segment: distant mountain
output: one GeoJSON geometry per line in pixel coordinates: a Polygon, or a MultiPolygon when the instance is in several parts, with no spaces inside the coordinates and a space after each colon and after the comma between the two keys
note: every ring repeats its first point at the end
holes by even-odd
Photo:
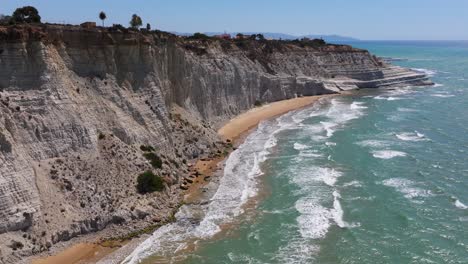
{"type": "MultiPolygon", "coordinates": [[[[290,40],[304,38],[304,37],[314,39],[321,38],[328,42],[350,42],[359,41],[359,39],[354,38],[345,36],[335,35],[312,35],[314,34],[298,36],[287,34],[282,33],[262,32],[229,32],[233,37],[239,33],[247,35],[258,34],[262,34],[268,39],[277,39],[290,40]]],[[[223,34],[223,32],[202,32],[207,35],[211,36],[223,34]]],[[[181,36],[189,36],[194,34],[192,33],[185,33],[171,32],[181,36]]]]}

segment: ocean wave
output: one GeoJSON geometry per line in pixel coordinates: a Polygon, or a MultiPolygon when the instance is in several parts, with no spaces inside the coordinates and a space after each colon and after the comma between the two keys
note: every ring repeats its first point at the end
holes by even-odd
{"type": "Polygon", "coordinates": [[[445,85],[443,84],[435,83],[431,86],[434,87],[441,87],[445,85]]]}
{"type": "Polygon", "coordinates": [[[415,183],[407,179],[401,178],[392,178],[382,181],[383,185],[394,188],[399,192],[403,194],[405,198],[412,199],[419,197],[425,197],[432,196],[431,192],[415,186],[415,183]]]}
{"type": "Polygon", "coordinates": [[[394,135],[399,139],[405,141],[423,141],[427,140],[426,136],[424,134],[417,131],[413,132],[406,132],[394,135]]]}
{"type": "Polygon", "coordinates": [[[434,76],[437,72],[438,71],[428,69],[420,68],[412,68],[412,70],[420,73],[423,73],[429,76],[434,76]]]}
{"type": "Polygon", "coordinates": [[[313,135],[310,136],[313,141],[323,141],[324,139],[332,137],[336,131],[340,129],[343,126],[349,121],[361,117],[365,113],[362,111],[368,107],[362,105],[362,102],[345,103],[338,99],[331,99],[329,103],[328,107],[325,106],[321,109],[312,113],[325,119],[317,124],[303,126],[304,130],[308,132],[313,135]],[[325,132],[325,135],[322,134],[325,132]]]}
{"type": "Polygon", "coordinates": [[[308,238],[314,239],[323,238],[327,234],[328,230],[331,225],[330,220],[332,216],[331,211],[323,206],[317,203],[317,202],[306,197],[299,199],[296,203],[296,210],[301,214],[297,217],[297,221],[299,225],[299,230],[303,238],[308,238]]]}
{"type": "Polygon", "coordinates": [[[295,150],[304,150],[309,148],[309,146],[299,143],[295,142],[293,147],[294,147],[295,150]]]}
{"type": "Polygon", "coordinates": [[[316,151],[312,150],[304,150],[299,153],[299,157],[314,158],[318,158],[323,157],[323,154],[317,153],[316,151]]]}
{"type": "Polygon", "coordinates": [[[430,95],[433,97],[445,98],[456,97],[454,96],[456,95],[448,94],[435,93],[430,95]]]}
{"type": "Polygon", "coordinates": [[[374,151],[372,155],[376,158],[383,159],[391,159],[397,157],[405,157],[407,154],[405,152],[390,150],[382,150],[378,151],[374,151]]]}
{"type": "Polygon", "coordinates": [[[392,101],[401,100],[404,98],[389,96],[382,96],[378,95],[380,96],[375,96],[374,99],[379,100],[383,100],[392,101]]]}
{"type": "Polygon", "coordinates": [[[301,236],[302,237],[289,237],[287,245],[281,246],[277,252],[274,257],[275,263],[289,263],[293,264],[314,263],[315,257],[318,253],[320,249],[319,245],[312,244],[310,240],[301,236]]]}
{"type": "Polygon", "coordinates": [[[328,122],[322,122],[324,121],[320,122],[323,126],[323,127],[326,132],[326,137],[328,137],[328,138],[332,136],[333,136],[333,135],[335,131],[336,130],[332,129],[338,125],[336,123],[328,122]]]}
{"type": "Polygon", "coordinates": [[[352,104],[350,105],[346,103],[344,103],[336,99],[331,100],[331,105],[327,112],[326,117],[330,118],[334,124],[335,123],[343,124],[351,120],[353,120],[359,118],[364,115],[363,108],[351,108],[352,104]]]}
{"type": "Polygon", "coordinates": [[[343,184],[343,187],[362,187],[362,184],[358,181],[353,181],[343,184]]]}
{"type": "Polygon", "coordinates": [[[350,107],[352,109],[365,109],[369,108],[367,106],[363,106],[364,103],[362,102],[353,102],[350,107]]]}
{"type": "Polygon", "coordinates": [[[399,107],[396,109],[400,112],[417,112],[418,110],[410,108],[399,107]]]}
{"type": "Polygon", "coordinates": [[[468,206],[464,204],[459,200],[457,199],[454,203],[457,208],[462,209],[468,209],[468,206]]]}
{"type": "Polygon", "coordinates": [[[294,171],[291,177],[291,181],[299,187],[304,190],[304,194],[310,192],[309,186],[313,186],[314,183],[319,182],[324,183],[329,186],[334,186],[338,179],[343,174],[338,170],[333,168],[319,167],[308,167],[306,168],[302,168],[298,171],[294,171]]]}
{"type": "Polygon", "coordinates": [[[363,147],[379,148],[386,147],[390,144],[389,142],[381,140],[365,140],[363,141],[357,142],[357,144],[363,147]]]}

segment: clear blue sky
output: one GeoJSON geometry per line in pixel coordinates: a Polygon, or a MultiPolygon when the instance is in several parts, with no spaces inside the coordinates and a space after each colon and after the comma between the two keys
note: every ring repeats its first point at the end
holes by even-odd
{"type": "Polygon", "coordinates": [[[190,32],[211,32],[215,31],[242,32],[267,32],[286,33],[295,35],[312,34],[337,34],[365,39],[432,40],[468,40],[468,0],[118,0],[112,1],[106,0],[0,0],[0,13],[9,14],[18,6],[32,5],[38,8],[44,21],[55,22],[79,23],[85,21],[98,21],[98,13],[102,10],[107,13],[107,24],[118,23],[127,25],[132,13],[140,14],[145,24],[149,22],[152,26],[165,31],[190,32]]]}

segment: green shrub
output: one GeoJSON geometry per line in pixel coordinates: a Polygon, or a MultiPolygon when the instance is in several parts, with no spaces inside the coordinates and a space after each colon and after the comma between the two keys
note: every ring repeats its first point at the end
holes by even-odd
{"type": "Polygon", "coordinates": [[[142,194],[155,192],[156,191],[161,191],[164,189],[163,180],[158,176],[154,174],[150,171],[146,171],[138,176],[137,181],[137,188],[138,192],[142,194]]]}
{"type": "Polygon", "coordinates": [[[21,8],[17,8],[12,15],[12,22],[20,24],[23,23],[41,23],[41,18],[38,11],[35,7],[29,6],[25,6],[21,8]]]}
{"type": "Polygon", "coordinates": [[[141,144],[140,149],[145,152],[150,152],[155,151],[155,148],[149,145],[142,145],[141,144]]]}
{"type": "Polygon", "coordinates": [[[259,107],[263,105],[262,104],[259,100],[256,100],[254,104],[255,107],[259,107]]]}
{"type": "Polygon", "coordinates": [[[162,161],[155,153],[149,152],[151,153],[144,153],[143,155],[146,159],[150,161],[151,165],[155,168],[158,169],[162,168],[162,161]]]}
{"type": "Polygon", "coordinates": [[[99,133],[98,138],[100,140],[101,140],[105,139],[105,135],[103,133],[99,133]]]}
{"type": "Polygon", "coordinates": [[[204,40],[207,40],[211,38],[205,34],[197,32],[198,33],[193,34],[193,35],[188,37],[188,39],[204,40]]]}

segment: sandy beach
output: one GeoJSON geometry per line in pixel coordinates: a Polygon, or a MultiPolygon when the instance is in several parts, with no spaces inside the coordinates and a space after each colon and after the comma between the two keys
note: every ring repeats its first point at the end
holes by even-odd
{"type": "Polygon", "coordinates": [[[235,140],[244,133],[257,126],[260,121],[275,117],[276,116],[284,114],[290,111],[296,110],[312,104],[320,98],[328,95],[322,95],[320,96],[315,96],[303,97],[280,101],[264,105],[260,107],[254,108],[242,114],[227,122],[223,127],[218,130],[218,134],[225,139],[235,140]]]}
{"type": "MultiPolygon", "coordinates": [[[[230,140],[236,145],[241,144],[244,135],[257,126],[261,121],[276,117],[285,113],[303,108],[312,104],[321,98],[333,95],[315,96],[303,97],[275,102],[254,108],[237,116],[226,123],[217,131],[220,137],[226,140],[230,140]]],[[[79,243],[55,255],[43,258],[38,258],[32,261],[33,264],[55,264],[64,263],[75,264],[94,263],[118,254],[110,254],[113,253],[118,253],[119,249],[104,247],[97,243],[79,243]]],[[[200,191],[205,184],[209,182],[208,178],[212,177],[216,171],[222,169],[221,165],[225,158],[219,158],[198,160],[193,167],[201,174],[200,180],[195,181],[186,192],[184,202],[195,202],[200,193],[200,191]]],[[[130,243],[135,247],[139,244],[136,243],[130,243]]],[[[130,251],[127,247],[125,250],[130,251]]]]}

